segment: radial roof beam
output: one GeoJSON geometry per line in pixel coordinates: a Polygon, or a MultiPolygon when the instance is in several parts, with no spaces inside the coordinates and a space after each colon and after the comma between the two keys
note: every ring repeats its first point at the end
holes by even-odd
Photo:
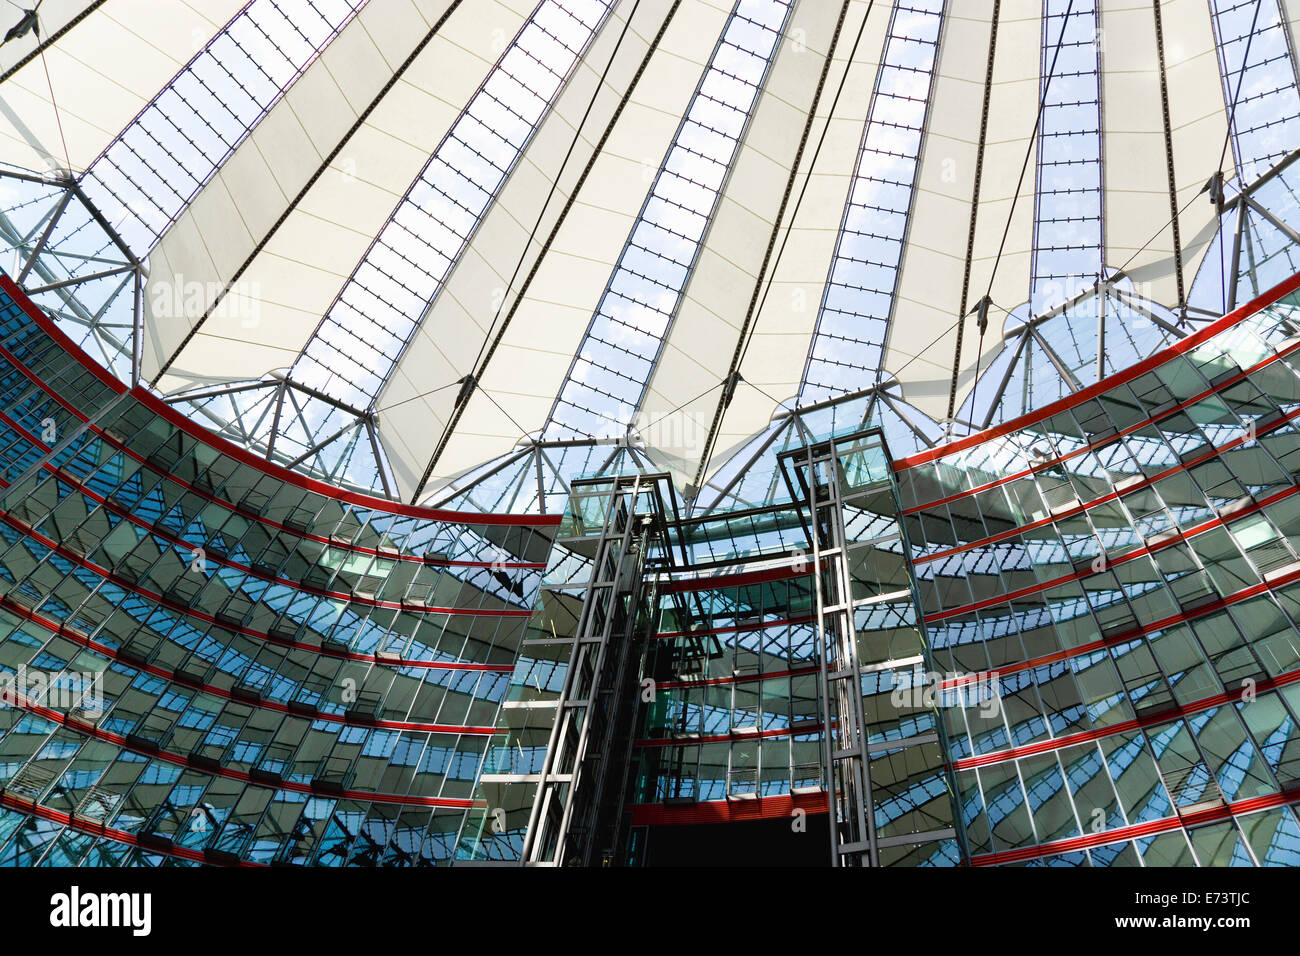
{"type": "Polygon", "coordinates": [[[926,124],[938,60],[945,5],[941,0],[922,0],[911,8],[897,5],[892,12],[882,63],[873,92],[871,112],[863,132],[854,179],[799,390],[800,405],[863,388],[880,380],[884,345],[895,306],[897,281],[915,193],[926,124]]]}

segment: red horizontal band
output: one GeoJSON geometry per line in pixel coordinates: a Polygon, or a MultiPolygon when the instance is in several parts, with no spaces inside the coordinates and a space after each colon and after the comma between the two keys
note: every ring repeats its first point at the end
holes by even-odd
{"type": "Polygon", "coordinates": [[[1280,283],[1251,301],[1139,362],[1035,411],[1020,416],[1005,423],[897,460],[892,464],[896,473],[940,459],[1023,429],[1077,406],[1111,389],[1135,379],[1232,327],[1300,287],[1300,272],[1280,283]]]}
{"type": "Polygon", "coordinates": [[[973,855],[970,862],[972,866],[989,866],[1023,861],[1062,853],[1078,851],[1218,821],[1283,806],[1300,801],[1300,789],[1291,789],[1277,793],[1230,803],[1180,816],[1175,816],[1072,838],[1004,851],[973,855]]]}
{"type": "Polygon", "coordinates": [[[113,744],[125,750],[209,775],[235,780],[275,791],[285,791],[392,805],[467,808],[482,806],[481,802],[468,799],[410,796],[398,794],[348,790],[324,794],[308,785],[294,781],[285,781],[275,784],[254,780],[248,772],[221,767],[214,771],[193,767],[185,756],[162,750],[148,750],[131,746],[125,737],[68,716],[56,710],[32,703],[22,695],[15,694],[14,704],[28,712],[61,725],[77,733],[113,744]]]}
{"type": "Polygon", "coordinates": [[[1113,557],[1107,557],[1103,571],[1071,572],[1053,579],[960,607],[924,616],[925,623],[929,624],[1023,598],[1074,581],[1081,581],[1138,558],[1169,548],[1184,540],[1229,523],[1300,492],[1300,485],[1282,490],[1232,515],[1226,520],[1217,516],[1180,531],[1180,535],[1152,546],[1142,546],[1113,557]]]}
{"type": "MultiPolygon", "coordinates": [[[[71,828],[83,833],[154,853],[198,863],[212,863],[202,851],[174,846],[167,850],[142,844],[136,834],[74,817],[67,813],[50,808],[8,793],[0,793],[0,805],[16,812],[27,813],[71,828]]],[[[261,867],[265,865],[241,860],[236,866],[243,867],[261,867]]]]}
{"type": "MultiPolygon", "coordinates": [[[[498,514],[463,512],[410,505],[336,487],[268,461],[196,424],[141,386],[130,389],[132,396],[179,429],[224,455],[282,481],[335,500],[343,501],[380,512],[460,524],[482,525],[554,526],[559,524],[562,516],[498,514]]],[[[0,275],[0,289],[10,296],[43,331],[90,373],[119,394],[127,390],[125,386],[88,355],[47,317],[7,275],[0,275]]],[[[51,391],[19,363],[14,363],[44,390],[84,421],[85,416],[51,391]]]]}
{"type": "Polygon", "coordinates": [[[744,822],[749,820],[792,818],[797,809],[809,814],[828,813],[827,793],[819,790],[814,792],[774,795],[740,799],[704,801],[680,806],[670,806],[663,804],[630,804],[632,826],[658,826],[744,822]]]}
{"type": "Polygon", "coordinates": [[[925,503],[903,509],[903,515],[911,515],[935,507],[948,504],[1057,466],[1064,462],[1105,446],[1121,437],[1135,433],[1157,422],[1174,415],[1217,393],[1232,387],[1264,368],[1300,350],[1300,341],[1265,358],[1219,385],[1208,388],[1162,412],[1158,415],[1148,417],[1127,427],[1104,439],[1084,445],[1065,454],[1042,461],[1028,468],[996,478],[976,487],[925,503]]]}
{"type": "MultiPolygon", "coordinates": [[[[1157,725],[1173,719],[1198,713],[1244,699],[1245,688],[1230,692],[1224,692],[1183,705],[1175,703],[1160,711],[1114,724],[992,752],[959,759],[951,763],[955,770],[968,770],[1064,749],[1084,743],[1093,742],[1120,734],[1157,725]]],[[[1292,670],[1278,677],[1259,680],[1253,689],[1257,692],[1267,691],[1300,682],[1300,670],[1292,670]]]]}
{"type": "MultiPolygon", "coordinates": [[[[0,607],[18,615],[48,631],[116,662],[165,680],[198,690],[211,695],[283,714],[295,714],[288,705],[274,700],[263,699],[254,704],[248,700],[235,697],[230,690],[188,679],[174,670],[147,663],[137,664],[119,657],[116,650],[64,627],[58,621],[25,609],[6,598],[0,598],[0,607]]],[[[326,712],[319,712],[308,719],[352,726],[439,733],[452,733],[470,736],[491,736],[498,732],[495,726],[450,725],[381,719],[359,721],[326,712]]],[[[474,665],[477,670],[486,669],[487,665],[474,665]]],[[[506,667],[503,672],[511,672],[514,668],[506,667]]]]}

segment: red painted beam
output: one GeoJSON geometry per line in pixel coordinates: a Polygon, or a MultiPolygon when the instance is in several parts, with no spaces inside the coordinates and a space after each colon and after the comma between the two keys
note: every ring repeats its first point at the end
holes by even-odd
{"type": "Polygon", "coordinates": [[[668,806],[664,804],[636,804],[629,807],[632,813],[631,826],[660,826],[743,822],[756,820],[793,819],[796,810],[801,810],[808,814],[823,814],[828,812],[827,796],[824,790],[806,793],[773,795],[744,799],[706,801],[679,806],[668,806]]]}
{"type": "Polygon", "coordinates": [[[1057,854],[1092,848],[1245,815],[1294,803],[1300,800],[1300,788],[1235,802],[1185,815],[1169,817],[1143,823],[1027,847],[976,855],[971,858],[971,866],[989,866],[1024,861],[1057,854]]]}
{"type": "Polygon", "coordinates": [[[1144,360],[1042,408],[1002,424],[895,461],[892,468],[898,472],[937,460],[1031,426],[1079,405],[1115,387],[1133,380],[1225,331],[1300,288],[1300,272],[1225,316],[1203,327],[1144,360]]]}
{"type": "MultiPolygon", "coordinates": [[[[463,512],[410,505],[343,489],[284,468],[214,434],[191,420],[144,388],[137,386],[130,390],[133,397],[174,426],[222,454],[282,481],[324,496],[381,512],[467,525],[509,525],[531,527],[559,525],[560,515],[524,515],[463,512]]],[[[120,395],[127,387],[96,362],[56,326],[8,276],[0,275],[0,289],[11,297],[43,331],[91,374],[120,395]]],[[[84,421],[86,416],[70,405],[6,353],[11,361],[40,387],[84,421]]]]}

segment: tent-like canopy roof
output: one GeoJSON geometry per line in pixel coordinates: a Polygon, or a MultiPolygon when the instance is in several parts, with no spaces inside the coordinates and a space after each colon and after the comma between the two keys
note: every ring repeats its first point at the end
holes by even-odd
{"type": "Polygon", "coordinates": [[[286,463],[416,501],[527,441],[626,437],[686,485],[702,483],[782,409],[875,388],[920,440],[983,426],[1002,404],[1050,399],[1046,370],[1068,390],[1136,359],[1227,304],[1233,242],[1218,239],[1226,201],[1300,148],[1293,0],[259,0],[32,0],[0,14],[0,162],[18,178],[0,181],[0,224],[23,282],[122,374],[152,387],[226,434],[286,463]]]}

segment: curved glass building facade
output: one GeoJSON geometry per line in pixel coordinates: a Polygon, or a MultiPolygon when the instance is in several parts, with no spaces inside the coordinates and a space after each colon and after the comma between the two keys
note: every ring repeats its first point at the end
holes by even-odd
{"type": "Polygon", "coordinates": [[[563,514],[497,515],[409,507],[341,490],[277,467],[217,438],[141,388],[127,388],[81,353],[9,279],[0,280],[0,424],[4,430],[0,573],[0,863],[7,865],[215,865],[654,864],[723,849],[741,831],[779,860],[872,865],[1296,865],[1300,855],[1300,353],[1300,275],[1146,360],[1021,419],[901,459],[852,399],[810,408],[769,436],[726,496],[688,513],[668,476],[652,474],[616,447],[599,473],[573,481],[563,514]]]}
{"type": "Polygon", "coordinates": [[[401,506],[340,491],[277,468],[215,438],[141,390],[129,390],[88,360],[5,279],[0,295],[3,451],[2,666],[5,672],[0,810],[6,865],[153,865],[176,861],[225,864],[415,865],[449,861],[486,754],[555,525],[547,517],[471,516],[401,506]]]}
{"type": "Polygon", "coordinates": [[[895,463],[919,595],[942,692],[978,681],[992,686],[1001,707],[955,702],[942,709],[972,865],[1029,862],[1051,865],[1295,865],[1298,734],[1294,682],[1300,678],[1296,582],[1300,580],[1300,508],[1296,472],[1300,462],[1300,348],[1294,279],[1162,353],[1023,420],[895,463]]]}
{"type": "Polygon", "coordinates": [[[0,2],[0,867],[641,867],[691,865],[972,868],[1300,866],[1300,0],[37,0],[0,2]]]}

